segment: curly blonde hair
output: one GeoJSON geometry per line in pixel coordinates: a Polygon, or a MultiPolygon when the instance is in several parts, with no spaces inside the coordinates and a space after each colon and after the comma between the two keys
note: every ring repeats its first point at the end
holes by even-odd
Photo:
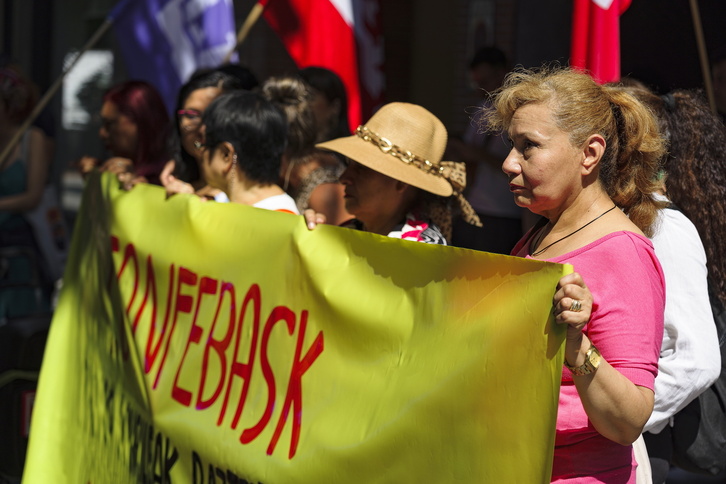
{"type": "Polygon", "coordinates": [[[526,104],[546,104],[552,107],[554,118],[559,128],[568,134],[573,146],[582,146],[592,134],[600,134],[606,140],[606,148],[599,165],[599,179],[607,193],[612,199],[646,235],[652,235],[652,226],[661,203],[653,199],[652,194],[659,188],[656,178],[661,158],[665,151],[665,142],[659,131],[658,124],[651,111],[633,96],[618,87],[599,85],[587,74],[568,68],[557,66],[545,66],[537,70],[519,69],[508,74],[501,88],[493,93],[491,107],[482,109],[480,120],[481,126],[486,130],[503,131],[508,129],[515,111],[526,104]]]}

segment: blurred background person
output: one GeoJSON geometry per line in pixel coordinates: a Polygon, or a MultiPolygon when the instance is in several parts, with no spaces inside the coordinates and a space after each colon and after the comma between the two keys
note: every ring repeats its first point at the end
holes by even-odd
{"type": "Polygon", "coordinates": [[[345,167],[335,154],[317,149],[315,143],[318,134],[316,120],[311,107],[312,95],[302,79],[290,76],[270,78],[262,84],[262,94],[285,114],[288,122],[287,145],[283,155],[279,182],[283,189],[294,198],[298,209],[301,213],[307,209],[324,214],[328,223],[337,225],[353,217],[344,209],[344,187],[338,180],[345,167]]]}
{"type": "Polygon", "coordinates": [[[201,145],[202,138],[201,127],[203,113],[211,102],[222,93],[244,89],[245,84],[238,78],[222,70],[206,69],[197,72],[180,88],[175,113],[175,128],[171,137],[173,160],[167,163],[161,175],[161,181],[168,193],[196,193],[201,196],[220,201],[227,201],[226,195],[219,190],[209,187],[201,173],[202,154],[201,145]]]}
{"type": "Polygon", "coordinates": [[[318,131],[316,140],[319,142],[350,135],[351,131],[348,119],[348,102],[345,87],[339,76],[334,72],[326,68],[313,66],[304,68],[298,71],[298,75],[305,81],[310,88],[311,94],[311,108],[315,117],[318,131]]]}
{"type": "MultiPolygon", "coordinates": [[[[654,484],[665,483],[670,470],[673,452],[672,418],[712,384],[721,372],[721,358],[718,338],[709,299],[707,258],[703,243],[695,226],[682,212],[670,206],[659,210],[652,239],[666,279],[666,301],[664,321],[664,334],[659,361],[659,372],[655,382],[656,397],[653,412],[644,428],[644,437],[648,451],[654,484]]],[[[726,166],[722,152],[726,142],[726,134],[719,118],[711,113],[703,97],[694,92],[678,91],[659,97],[643,85],[625,89],[647,105],[657,116],[660,127],[668,142],[668,148],[659,177],[661,188],[656,196],[658,200],[670,203],[668,196],[670,185],[683,187],[683,173],[679,174],[679,179],[670,176],[667,169],[696,157],[704,157],[707,163],[726,166]]],[[[709,182],[701,180],[693,189],[700,193],[709,182]]]]}
{"type": "Polygon", "coordinates": [[[101,112],[101,126],[99,130],[99,136],[111,157],[105,160],[87,156],[83,157],[78,164],[83,175],[97,166],[101,171],[108,171],[123,177],[125,181],[140,181],[160,185],[160,175],[169,157],[168,143],[169,125],[169,117],[161,96],[151,84],[143,81],[131,80],[113,86],[104,94],[101,112]]]}
{"type": "MultiPolygon", "coordinates": [[[[523,210],[514,203],[507,187],[507,177],[502,171],[502,163],[509,151],[509,145],[502,136],[482,131],[474,118],[461,139],[451,138],[448,144],[447,155],[454,159],[465,163],[468,183],[465,195],[482,222],[482,227],[477,227],[460,220],[455,220],[452,245],[495,253],[508,254],[523,234],[522,219],[523,210]]],[[[482,99],[478,109],[488,107],[490,94],[500,87],[505,76],[509,71],[509,65],[505,53],[497,47],[491,46],[479,49],[472,58],[469,67],[470,76],[473,86],[482,99]]]]}
{"type": "MultiPolygon", "coordinates": [[[[44,263],[34,231],[28,215],[39,206],[48,178],[51,163],[42,131],[36,127],[29,127],[4,159],[0,161],[0,259],[0,321],[8,317],[22,316],[47,309],[51,282],[48,274],[41,272],[44,263]]],[[[5,150],[18,133],[20,127],[33,110],[37,99],[35,91],[30,82],[12,68],[0,68],[0,150],[5,150]]]]}

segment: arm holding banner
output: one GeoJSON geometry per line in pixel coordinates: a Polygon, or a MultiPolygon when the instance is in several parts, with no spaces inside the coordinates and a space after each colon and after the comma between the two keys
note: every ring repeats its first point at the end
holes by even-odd
{"type": "MultiPolygon", "coordinates": [[[[574,382],[587,413],[600,433],[623,445],[629,445],[637,439],[651,413],[654,402],[654,392],[646,387],[632,385],[629,380],[616,370],[606,360],[601,360],[596,370],[588,374],[576,375],[574,382]],[[623,406],[624,399],[629,403],[623,406]]],[[[566,342],[566,362],[571,362],[572,367],[579,367],[585,364],[586,356],[592,345],[591,340],[581,332],[590,318],[593,299],[580,274],[572,273],[561,278],[553,302],[557,323],[569,324],[566,342]],[[582,309],[574,310],[579,305],[582,309]]]]}

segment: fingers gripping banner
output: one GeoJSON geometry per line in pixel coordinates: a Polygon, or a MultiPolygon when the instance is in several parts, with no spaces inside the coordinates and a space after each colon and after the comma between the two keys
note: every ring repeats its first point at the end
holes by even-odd
{"type": "Polygon", "coordinates": [[[557,281],[571,267],[453,248],[410,242],[324,225],[309,232],[301,217],[232,204],[205,203],[194,197],[175,196],[167,200],[161,188],[141,185],[128,192],[120,191],[112,176],[89,178],[61,294],[46,350],[32,422],[30,445],[23,483],[228,483],[549,482],[565,332],[551,318],[551,302],[557,281]]]}

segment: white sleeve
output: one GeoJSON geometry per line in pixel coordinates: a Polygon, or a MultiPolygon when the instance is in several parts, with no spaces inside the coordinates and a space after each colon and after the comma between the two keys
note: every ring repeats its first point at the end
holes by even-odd
{"type": "Polygon", "coordinates": [[[669,422],[671,417],[694,399],[714,382],[720,374],[721,365],[717,334],[708,296],[706,258],[703,246],[695,226],[679,211],[670,209],[659,210],[655,235],[652,240],[664,272],[666,283],[666,298],[664,324],[664,336],[659,361],[659,372],[655,381],[655,401],[654,410],[643,431],[660,432],[669,422]]]}

